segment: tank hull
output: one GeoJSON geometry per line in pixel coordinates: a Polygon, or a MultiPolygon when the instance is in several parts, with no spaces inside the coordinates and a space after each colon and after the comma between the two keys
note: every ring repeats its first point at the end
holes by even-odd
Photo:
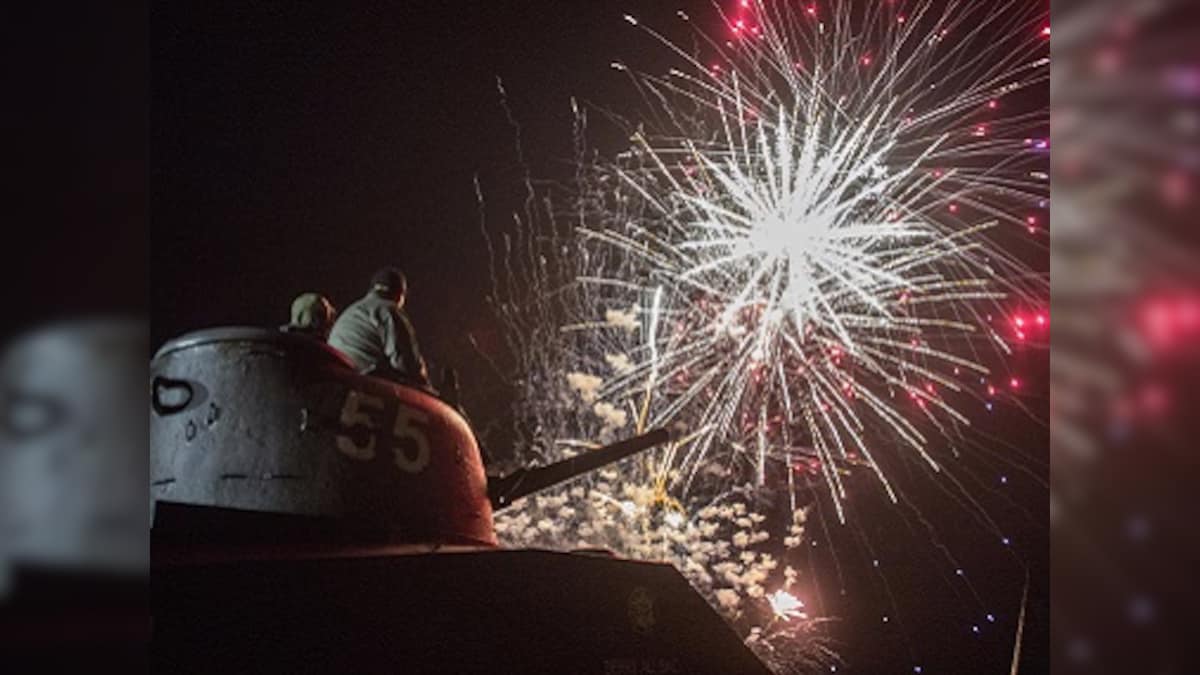
{"type": "Polygon", "coordinates": [[[487,673],[602,675],[740,675],[767,675],[767,671],[738,637],[671,566],[584,555],[534,551],[482,551],[323,559],[246,561],[161,568],[154,572],[152,597],[155,631],[152,651],[154,673],[333,672],[477,675],[487,673]]]}

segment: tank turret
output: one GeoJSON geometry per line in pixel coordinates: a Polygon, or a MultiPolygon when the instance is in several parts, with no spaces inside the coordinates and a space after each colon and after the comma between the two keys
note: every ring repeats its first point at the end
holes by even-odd
{"type": "Polygon", "coordinates": [[[324,526],[343,534],[352,532],[373,543],[496,546],[491,513],[517,499],[666,441],[666,431],[655,431],[545,467],[526,469],[488,483],[476,437],[460,413],[430,389],[357,374],[347,359],[322,342],[304,336],[251,328],[223,328],[191,333],[162,346],[152,362],[151,491],[154,508],[172,510],[172,516],[156,518],[156,525],[170,529],[182,505],[258,516],[296,516],[308,521],[310,534],[324,526]]]}

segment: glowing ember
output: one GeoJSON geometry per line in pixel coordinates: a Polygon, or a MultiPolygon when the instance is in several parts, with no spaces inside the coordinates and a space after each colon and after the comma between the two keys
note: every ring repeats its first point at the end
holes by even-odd
{"type": "Polygon", "coordinates": [[[768,596],[769,603],[773,611],[777,617],[786,621],[795,618],[805,619],[807,615],[804,611],[804,603],[786,591],[779,590],[768,596]]]}

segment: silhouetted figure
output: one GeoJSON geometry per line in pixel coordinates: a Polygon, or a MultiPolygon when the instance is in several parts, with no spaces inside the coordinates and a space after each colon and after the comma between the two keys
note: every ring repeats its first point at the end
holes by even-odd
{"type": "Polygon", "coordinates": [[[400,382],[415,382],[421,385],[429,385],[426,365],[420,354],[413,328],[403,310],[406,299],[407,281],[402,271],[392,266],[377,271],[372,279],[372,286],[365,296],[345,309],[334,324],[328,343],[350,358],[360,373],[391,379],[400,382]]]}

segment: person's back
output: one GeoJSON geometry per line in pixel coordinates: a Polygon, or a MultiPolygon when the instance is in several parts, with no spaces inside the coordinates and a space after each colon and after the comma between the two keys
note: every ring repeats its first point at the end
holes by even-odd
{"type": "Polygon", "coordinates": [[[401,272],[392,267],[376,272],[371,290],[363,297],[346,308],[336,320],[327,342],[352,360],[359,372],[394,379],[409,379],[427,383],[426,366],[419,352],[413,328],[402,310],[406,294],[406,282],[401,272]]]}
{"type": "Polygon", "coordinates": [[[395,303],[371,290],[371,292],[351,304],[343,310],[334,325],[328,339],[329,344],[342,352],[352,360],[360,372],[366,372],[383,363],[389,362],[384,345],[386,327],[393,322],[396,312],[395,303]]]}

